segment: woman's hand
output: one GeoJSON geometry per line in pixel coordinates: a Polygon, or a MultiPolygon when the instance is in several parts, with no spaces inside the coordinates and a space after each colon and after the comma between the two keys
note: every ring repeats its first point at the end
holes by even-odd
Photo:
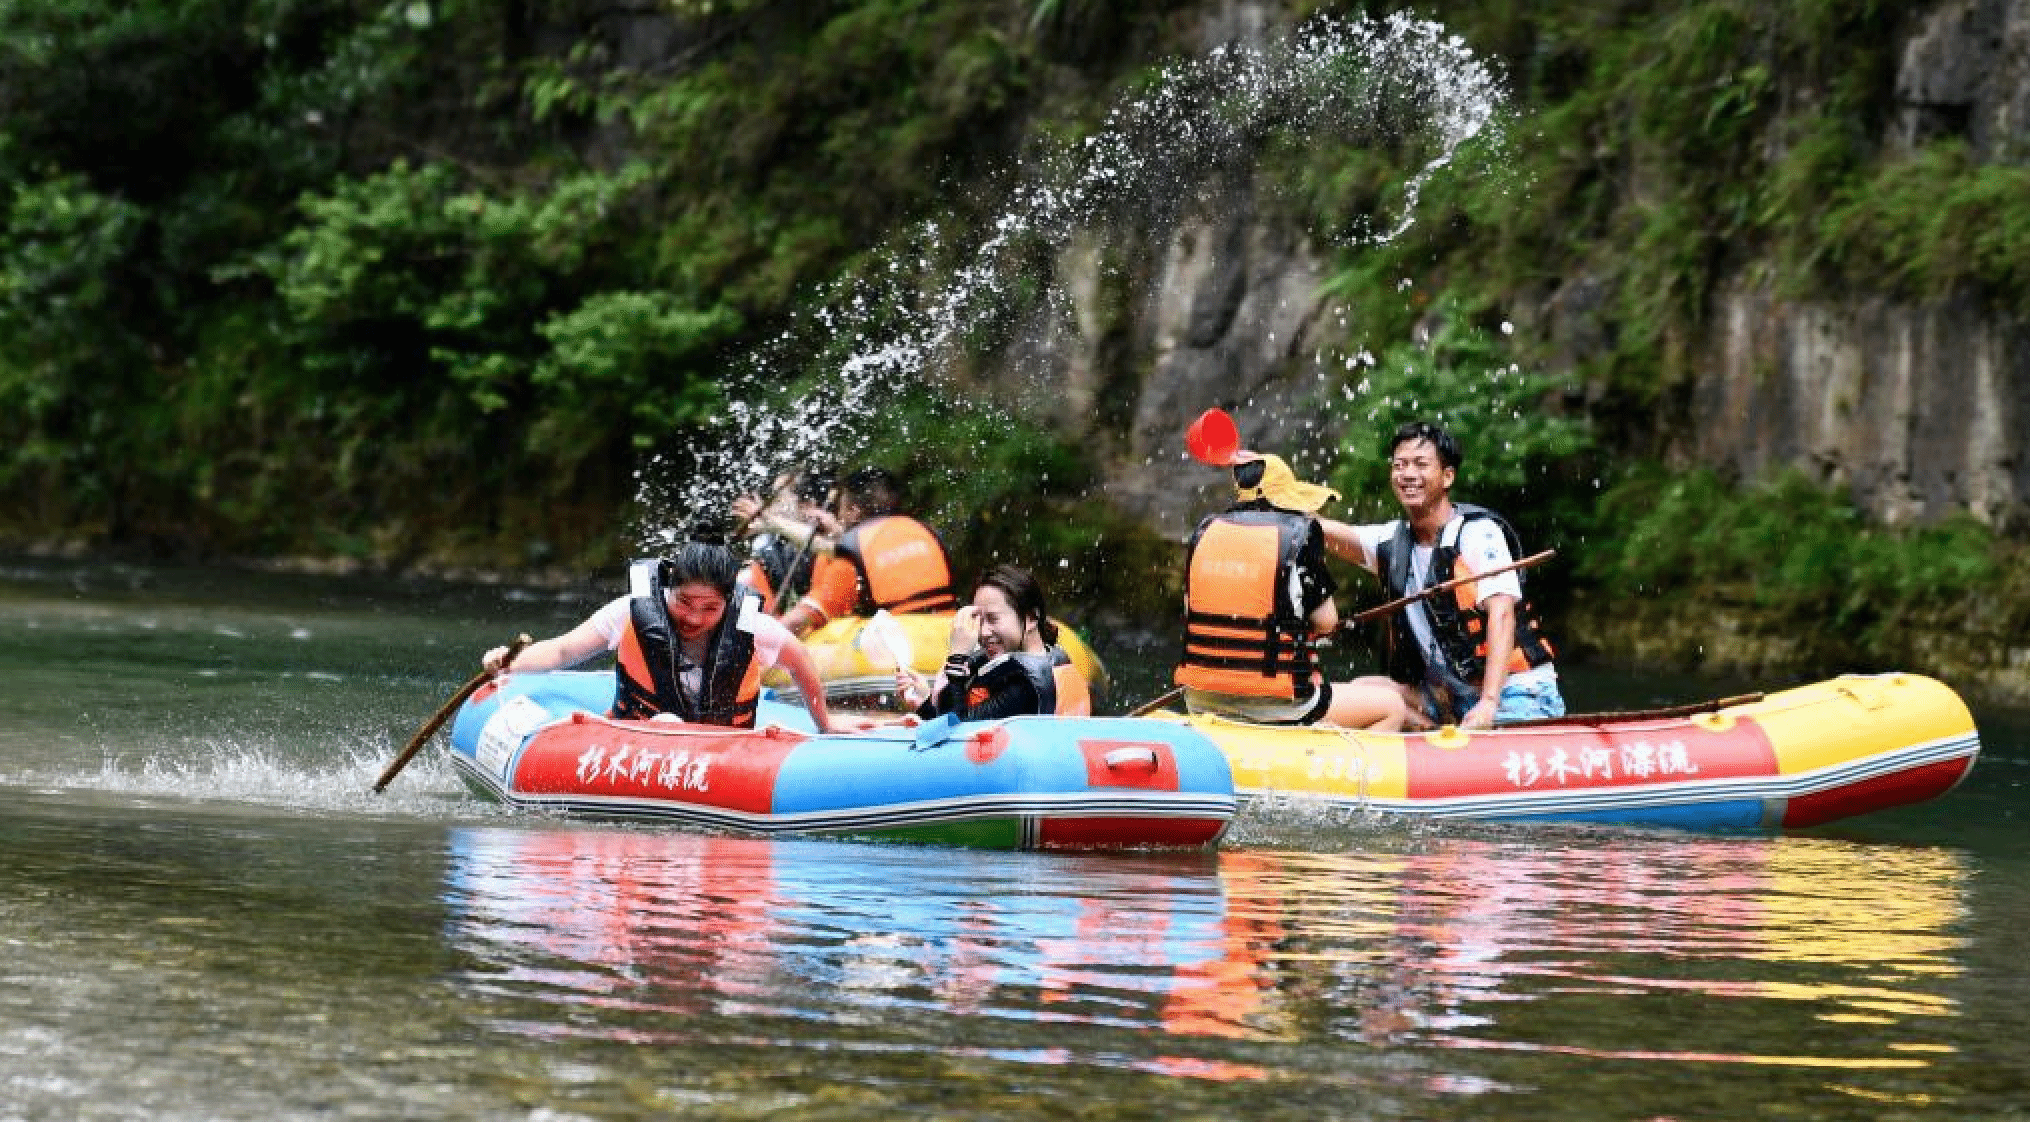
{"type": "Polygon", "coordinates": [[[956,655],[969,655],[978,647],[980,627],[979,611],[975,606],[969,605],[959,608],[952,619],[949,652],[956,655]]]}
{"type": "Polygon", "coordinates": [[[911,708],[921,705],[930,695],[931,685],[927,678],[907,668],[898,668],[896,676],[896,688],[898,696],[911,708]]]}

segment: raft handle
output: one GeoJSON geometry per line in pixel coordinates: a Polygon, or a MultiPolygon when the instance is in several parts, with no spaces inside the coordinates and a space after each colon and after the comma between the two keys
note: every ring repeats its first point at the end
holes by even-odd
{"type": "Polygon", "coordinates": [[[1148,746],[1126,746],[1112,749],[1104,755],[1103,761],[1110,770],[1131,766],[1143,767],[1153,771],[1160,767],[1160,759],[1155,749],[1148,746]]]}
{"type": "Polygon", "coordinates": [[[1845,695],[1866,710],[1878,710],[1890,704],[1886,692],[1879,680],[1867,676],[1847,675],[1838,680],[1838,692],[1845,695]]]}

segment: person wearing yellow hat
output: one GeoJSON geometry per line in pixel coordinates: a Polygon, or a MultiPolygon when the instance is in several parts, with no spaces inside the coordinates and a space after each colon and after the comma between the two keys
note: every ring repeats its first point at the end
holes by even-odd
{"type": "Polygon", "coordinates": [[[1392,599],[1484,571],[1490,575],[1420,601],[1392,614],[1387,622],[1387,678],[1361,679],[1362,684],[1397,688],[1412,709],[1410,724],[1455,723],[1464,728],[1488,728],[1494,723],[1565,715],[1551,646],[1528,601],[1518,572],[1495,573],[1523,555],[1518,537],[1507,521],[1491,510],[1449,498],[1463,456],[1453,435],[1435,423],[1415,420],[1397,428],[1390,445],[1390,484],[1405,516],[1387,523],[1353,526],[1322,519],[1330,552],[1378,574],[1392,599]]]}
{"type": "Polygon", "coordinates": [[[1406,715],[1405,697],[1391,686],[1326,682],[1319,666],[1315,641],[1337,630],[1336,586],[1326,567],[1325,537],[1316,511],[1339,495],[1329,488],[1299,480],[1280,457],[1241,451],[1230,455],[1236,488],[1235,504],[1201,522],[1187,545],[1185,650],[1174,676],[1189,709],[1256,723],[1286,725],[1331,724],[1345,728],[1398,729],[1406,715]]]}

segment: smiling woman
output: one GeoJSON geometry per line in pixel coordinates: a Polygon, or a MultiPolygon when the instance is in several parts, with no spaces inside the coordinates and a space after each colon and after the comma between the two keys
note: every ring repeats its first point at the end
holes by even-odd
{"type": "Polygon", "coordinates": [[[949,655],[941,673],[929,681],[902,667],[897,672],[904,697],[919,703],[918,715],[926,718],[954,713],[962,720],[982,720],[1027,714],[1090,715],[1092,702],[1085,678],[1058,643],[1059,627],[1049,617],[1041,585],[1028,571],[1013,565],[998,565],[982,576],[970,604],[953,615],[949,655]]]}
{"type": "MultiPolygon", "coordinates": [[[[602,653],[616,652],[617,693],[612,716],[645,720],[665,713],[691,722],[742,727],[753,726],[763,671],[780,665],[809,700],[812,717],[821,732],[832,727],[820,680],[804,645],[785,626],[762,610],[760,595],[737,581],[738,561],[728,549],[716,544],[687,543],[671,558],[637,563],[630,594],[615,598],[568,632],[532,644],[512,661],[514,672],[541,672],[570,667],[602,653]]],[[[482,656],[484,669],[501,674],[509,656],[506,647],[495,647],[482,656]]]]}

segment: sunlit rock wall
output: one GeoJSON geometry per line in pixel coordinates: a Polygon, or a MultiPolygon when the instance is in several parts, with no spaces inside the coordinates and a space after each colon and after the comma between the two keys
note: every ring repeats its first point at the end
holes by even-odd
{"type": "Polygon", "coordinates": [[[1334,456],[1337,438],[1321,396],[1320,317],[1328,312],[1320,292],[1321,266],[1297,235],[1261,220],[1242,191],[1210,190],[1166,230],[1093,232],[1059,257],[1058,273],[1068,304],[1037,325],[1031,357],[1044,363],[1043,379],[1063,388],[1042,398],[1056,407],[1059,422],[1089,441],[1107,465],[1106,500],[1149,521],[1159,533],[1180,539],[1231,491],[1225,474],[1193,463],[1185,453],[1184,433],[1191,420],[1211,405],[1230,409],[1250,446],[1283,453],[1302,473],[1323,474],[1334,456]],[[1153,272],[1136,273],[1122,262],[1138,258],[1156,262],[1153,272]],[[1130,243],[1146,242],[1147,254],[1125,252],[1130,243]]]}
{"type": "Polygon", "coordinates": [[[1891,525],[1923,520],[1962,508],[1994,526],[2020,527],[2030,523],[2030,457],[2025,456],[2030,420],[2030,334],[2020,325],[1997,321],[1969,301],[1910,307],[1871,297],[1844,304],[1787,303],[1758,288],[1738,288],[1725,293],[1714,312],[1710,354],[1695,383],[1692,443],[1698,461],[1728,466],[1744,478],[1762,478],[1785,468],[1799,468],[1828,483],[1848,487],[1863,506],[1891,525]]]}
{"type": "MultiPolygon", "coordinates": [[[[1994,526],[2019,531],[2030,525],[2030,328],[1968,298],[1916,306],[1864,294],[1845,302],[1790,303],[1759,284],[1742,281],[1725,287],[1714,305],[1693,392],[1692,431],[1687,442],[1694,458],[1756,479],[1785,468],[1800,468],[1830,483],[1847,486],[1866,509],[1891,524],[1935,518],[1962,509],[1994,526]]],[[[1955,0],[1933,6],[1913,21],[1895,82],[1896,107],[1884,145],[1894,152],[1957,135],[1982,159],[2016,161],[2030,158],[2030,0],[1955,0]]]]}

